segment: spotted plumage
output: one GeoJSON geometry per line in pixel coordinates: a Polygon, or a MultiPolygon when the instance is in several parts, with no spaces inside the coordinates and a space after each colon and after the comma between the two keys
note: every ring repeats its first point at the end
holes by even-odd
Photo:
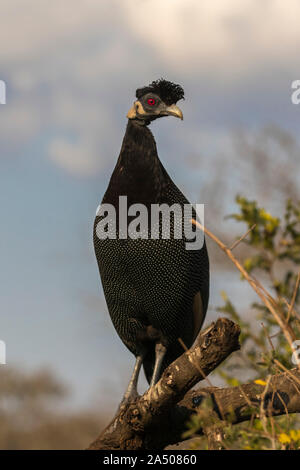
{"type": "MultiPolygon", "coordinates": [[[[174,239],[175,221],[174,216],[171,223],[171,239],[121,239],[118,233],[116,239],[100,239],[97,235],[97,225],[101,218],[96,216],[94,227],[94,245],[105,296],[109,312],[116,331],[126,346],[138,359],[136,368],[125,398],[132,397],[136,391],[136,383],[140,365],[143,364],[147,379],[153,385],[158,379],[165,367],[183,352],[178,337],[190,348],[204,320],[208,304],[209,288],[209,265],[205,242],[202,248],[197,250],[186,250],[186,238],[174,239]]],[[[129,118],[120,154],[102,202],[111,204],[118,210],[119,196],[127,196],[128,206],[137,203],[142,203],[150,210],[152,204],[188,204],[187,200],[171,179],[158,157],[155,140],[147,125],[153,120],[168,115],[176,115],[182,118],[181,110],[174,104],[183,97],[182,87],[163,80],[154,82],[147,87],[137,90],[137,100],[128,114],[129,118]],[[156,109],[150,109],[154,100],[156,109]]]]}

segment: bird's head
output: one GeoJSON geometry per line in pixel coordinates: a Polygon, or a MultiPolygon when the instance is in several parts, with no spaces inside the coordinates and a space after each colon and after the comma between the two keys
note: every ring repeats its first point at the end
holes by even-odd
{"type": "Polygon", "coordinates": [[[174,116],[183,119],[183,115],[181,110],[176,104],[179,99],[184,99],[184,91],[181,86],[165,80],[161,78],[160,80],[154,81],[149,85],[145,87],[136,90],[136,97],[137,99],[127,114],[128,119],[135,120],[138,124],[145,125],[150,124],[151,121],[164,116],[174,116]]]}

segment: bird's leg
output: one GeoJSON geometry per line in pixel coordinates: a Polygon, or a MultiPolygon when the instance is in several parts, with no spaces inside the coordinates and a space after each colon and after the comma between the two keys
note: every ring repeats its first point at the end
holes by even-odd
{"type": "Polygon", "coordinates": [[[163,344],[158,342],[155,347],[155,363],[153,373],[151,380],[150,387],[154,386],[157,382],[160,376],[160,371],[164,357],[166,352],[166,348],[163,344]]]}
{"type": "Polygon", "coordinates": [[[125,393],[122,401],[122,405],[126,404],[133,400],[138,396],[137,387],[138,380],[139,374],[143,360],[143,355],[136,356],[136,360],[133,372],[127,389],[125,393]]]}

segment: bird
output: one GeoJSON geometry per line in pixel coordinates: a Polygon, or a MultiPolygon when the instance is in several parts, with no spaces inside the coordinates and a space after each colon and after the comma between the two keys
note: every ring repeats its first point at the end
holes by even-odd
{"type": "MultiPolygon", "coordinates": [[[[120,196],[126,196],[128,207],[134,204],[143,204],[150,211],[152,205],[177,204],[181,207],[190,203],[173,181],[159,158],[156,143],[149,126],[154,121],[163,117],[172,116],[183,120],[183,113],[177,105],[178,100],[184,99],[184,91],[181,86],[162,78],[136,90],[136,99],[127,114],[127,125],[119,156],[101,204],[111,206],[116,209],[116,237],[99,237],[97,233],[98,224],[103,218],[103,214],[96,213],[93,235],[94,248],[108,310],[114,327],[123,343],[136,358],[132,375],[122,403],[130,402],[138,396],[137,388],[138,380],[142,366],[150,388],[157,383],[166,367],[183,353],[182,342],[189,349],[199,333],[206,315],[209,297],[209,260],[204,235],[201,249],[186,250],[186,238],[174,238],[175,224],[173,216],[171,226],[171,235],[169,239],[161,237],[124,237],[119,228],[120,214],[118,214],[120,196]]],[[[160,221],[159,236],[163,226],[160,221]]]]}

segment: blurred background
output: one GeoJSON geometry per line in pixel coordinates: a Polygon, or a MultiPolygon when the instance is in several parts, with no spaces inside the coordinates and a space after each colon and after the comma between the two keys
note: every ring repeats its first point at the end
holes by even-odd
{"type": "MultiPolygon", "coordinates": [[[[160,157],[173,179],[192,202],[205,203],[205,225],[227,243],[233,242],[242,229],[224,217],[236,210],[235,197],[237,193],[256,201],[280,218],[287,197],[299,198],[299,129],[300,107],[291,103],[291,81],[299,79],[300,5],[297,0],[203,0],[101,0],[1,0],[0,79],[7,83],[7,105],[0,105],[0,152],[1,257],[0,284],[1,288],[0,337],[7,345],[7,365],[0,365],[0,448],[84,448],[97,436],[114,411],[127,384],[134,360],[115,333],[108,316],[93,249],[92,228],[96,209],[101,200],[119,153],[126,124],[126,114],[135,97],[135,89],[161,77],[182,84],[187,99],[180,104],[185,120],[165,119],[152,124],[160,157]]],[[[206,325],[217,317],[216,308],[221,302],[220,292],[225,289],[246,317],[252,314],[246,310],[252,295],[249,286],[239,283],[239,275],[213,244],[209,243],[211,266],[211,299],[206,325]]]]}

